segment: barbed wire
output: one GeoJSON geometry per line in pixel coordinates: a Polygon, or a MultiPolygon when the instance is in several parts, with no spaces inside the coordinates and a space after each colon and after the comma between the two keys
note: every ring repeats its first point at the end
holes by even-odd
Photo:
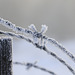
{"type": "Polygon", "coordinates": [[[45,72],[47,72],[52,75],[57,75],[55,73],[42,67],[38,66],[33,63],[28,63],[30,62],[25,63],[19,62],[13,62],[13,64],[20,65],[27,66],[27,69],[31,69],[29,68],[33,67],[37,69],[41,70],[45,72]]]}
{"type": "MultiPolygon", "coordinates": [[[[27,34],[31,34],[33,37],[34,40],[37,40],[37,38],[41,38],[41,43],[44,38],[44,40],[47,40],[44,42],[44,45],[45,45],[46,41],[47,41],[51,43],[57,47],[65,53],[75,62],[75,56],[71,52],[69,52],[69,50],[66,49],[64,46],[61,45],[60,43],[57,42],[55,39],[52,38],[49,38],[49,37],[45,36],[42,33],[47,31],[47,26],[45,25],[42,26],[41,32],[37,32],[37,31],[34,25],[30,25],[30,27],[29,28],[32,29],[32,30],[29,30],[29,29],[24,29],[25,28],[19,27],[19,26],[15,26],[16,25],[7,20],[5,20],[3,18],[0,18],[0,24],[4,25],[5,26],[8,27],[9,29],[12,29],[12,30],[17,32],[17,31],[21,33],[24,33],[25,34],[27,33],[27,34]],[[34,30],[32,31],[32,30],[34,30]]],[[[38,42],[35,42],[35,43],[38,43],[38,42]]],[[[19,37],[20,37],[20,36],[19,37]]]]}
{"type": "Polygon", "coordinates": [[[75,56],[70,52],[62,45],[55,40],[56,39],[51,38],[47,38],[48,41],[60,49],[70,57],[74,62],[75,64],[75,56]]]}
{"type": "Polygon", "coordinates": [[[39,44],[35,43],[30,39],[29,39],[24,36],[20,34],[16,34],[11,32],[5,32],[0,30],[0,34],[3,34],[16,37],[22,39],[23,39],[29,42],[30,43],[31,43],[35,46],[37,46],[35,47],[45,51],[46,52],[50,55],[57,59],[58,60],[69,69],[72,74],[75,75],[75,72],[73,68],[67,64],[64,60],[59,57],[54,53],[49,50],[44,46],[40,46],[39,44]]]}

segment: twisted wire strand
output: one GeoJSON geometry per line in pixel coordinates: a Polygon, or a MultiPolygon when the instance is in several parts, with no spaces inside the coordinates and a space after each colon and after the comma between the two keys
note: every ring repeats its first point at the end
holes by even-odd
{"type": "Polygon", "coordinates": [[[48,53],[48,54],[52,56],[58,60],[69,69],[70,72],[74,75],[75,75],[75,72],[73,68],[67,64],[64,60],[60,58],[54,53],[50,51],[44,46],[40,46],[39,44],[35,43],[31,40],[20,34],[16,34],[9,32],[5,32],[0,30],[0,34],[3,34],[16,37],[22,39],[23,39],[29,42],[30,43],[31,43],[35,46],[37,46],[35,47],[43,50],[48,53]]]}
{"type": "Polygon", "coordinates": [[[51,43],[60,49],[70,57],[74,62],[75,64],[75,56],[70,52],[62,45],[55,40],[55,39],[44,36],[43,35],[44,39],[49,40],[47,41],[51,43]]]}
{"type": "Polygon", "coordinates": [[[2,19],[4,18],[0,18],[0,24],[1,24],[8,28],[13,30],[13,31],[22,33],[27,34],[25,33],[29,34],[33,34],[31,33],[33,32],[27,29],[25,29],[21,27],[17,26],[9,21],[7,20],[2,19]]]}
{"type": "Polygon", "coordinates": [[[15,62],[13,62],[13,64],[26,66],[30,68],[33,67],[37,69],[39,69],[45,72],[47,72],[52,75],[57,75],[55,73],[42,67],[36,65],[28,62],[28,63],[15,62]]]}
{"type": "Polygon", "coordinates": [[[69,65],[62,59],[59,57],[54,53],[50,51],[48,51],[48,50],[45,46],[44,50],[52,56],[56,58],[58,60],[69,69],[70,72],[74,75],[75,75],[75,72],[73,68],[69,65]]]}

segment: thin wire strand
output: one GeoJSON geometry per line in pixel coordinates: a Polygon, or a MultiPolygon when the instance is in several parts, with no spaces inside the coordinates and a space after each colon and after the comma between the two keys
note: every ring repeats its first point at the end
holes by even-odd
{"type": "Polygon", "coordinates": [[[31,40],[20,34],[16,34],[8,32],[5,32],[0,30],[0,34],[6,34],[4,35],[14,36],[18,38],[23,39],[29,42],[30,43],[31,43],[35,46],[37,46],[35,47],[43,50],[48,53],[48,54],[52,56],[58,60],[69,69],[70,72],[74,75],[75,75],[75,70],[74,72],[73,68],[70,68],[72,67],[68,65],[64,60],[60,58],[54,53],[50,51],[44,46],[40,46],[39,44],[35,43],[31,40]]]}
{"type": "Polygon", "coordinates": [[[26,66],[31,68],[32,67],[37,68],[35,69],[39,69],[45,72],[47,72],[52,75],[57,75],[55,73],[42,67],[36,65],[31,63],[25,63],[17,62],[13,62],[13,64],[26,66]]]}

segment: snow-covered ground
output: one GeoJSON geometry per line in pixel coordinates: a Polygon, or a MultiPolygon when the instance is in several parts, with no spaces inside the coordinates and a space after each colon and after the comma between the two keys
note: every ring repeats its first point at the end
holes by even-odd
{"type": "MultiPolygon", "coordinates": [[[[33,62],[38,61],[38,63],[36,65],[43,67],[54,72],[58,75],[73,75],[67,68],[66,66],[61,63],[56,59],[50,55],[49,55],[45,52],[44,51],[37,48],[31,44],[23,40],[17,40],[19,41],[13,40],[13,61],[24,62],[28,62],[35,63],[33,62]]],[[[28,70],[26,70],[26,66],[17,65],[13,65],[13,75],[51,75],[48,73],[34,68],[33,67],[28,70]]],[[[57,48],[53,45],[48,43],[47,46],[48,50],[52,51],[53,52],[58,56],[64,60],[65,60],[68,65],[70,65],[75,71],[75,63],[65,54],[59,49],[57,48]]],[[[62,44],[66,47],[64,48],[68,48],[66,49],[68,50],[73,54],[75,55],[75,40],[71,40],[69,41],[65,41],[60,43],[62,44]]]]}

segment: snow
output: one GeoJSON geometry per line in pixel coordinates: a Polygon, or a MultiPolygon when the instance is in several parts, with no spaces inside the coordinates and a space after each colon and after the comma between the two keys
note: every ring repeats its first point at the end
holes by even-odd
{"type": "MultiPolygon", "coordinates": [[[[37,48],[31,44],[23,40],[20,40],[16,41],[18,40],[13,40],[13,61],[22,62],[26,62],[35,63],[33,62],[38,61],[38,63],[36,65],[43,67],[54,72],[58,75],[73,75],[67,68],[66,66],[65,66],[56,59],[50,55],[49,55],[45,52],[44,51],[37,48]]],[[[13,75],[51,75],[48,73],[34,68],[33,67],[28,70],[26,70],[26,66],[16,65],[13,64],[13,75]]],[[[47,44],[47,48],[51,51],[53,52],[61,58],[65,60],[68,65],[70,65],[74,70],[75,68],[75,63],[65,54],[63,53],[65,52],[63,52],[59,49],[55,47],[51,44],[47,44]]],[[[63,44],[67,49],[68,50],[73,54],[75,55],[75,49],[74,44],[75,46],[75,40],[70,40],[72,41],[65,41],[60,43],[63,44]]]]}

